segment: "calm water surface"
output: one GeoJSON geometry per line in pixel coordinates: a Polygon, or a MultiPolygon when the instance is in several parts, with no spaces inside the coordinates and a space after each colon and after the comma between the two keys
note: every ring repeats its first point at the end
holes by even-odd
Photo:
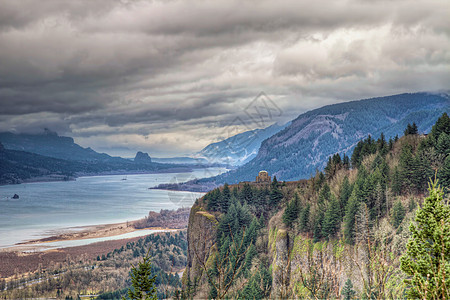
{"type": "Polygon", "coordinates": [[[123,175],[84,177],[79,178],[75,181],[30,183],[17,185],[0,186],[0,248],[11,246],[19,242],[49,236],[60,230],[77,230],[70,227],[122,222],[142,218],[147,215],[149,211],[159,211],[163,209],[175,209],[185,206],[191,206],[195,199],[201,197],[203,193],[179,192],[147,189],[162,183],[177,182],[216,175],[227,170],[223,168],[198,169],[188,173],[182,173],[123,175]],[[14,194],[18,194],[20,199],[11,199],[14,194]]]}

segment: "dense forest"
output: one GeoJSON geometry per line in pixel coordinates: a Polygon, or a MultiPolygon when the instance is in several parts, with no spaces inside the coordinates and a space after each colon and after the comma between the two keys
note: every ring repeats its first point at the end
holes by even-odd
{"type": "MultiPolygon", "coordinates": [[[[424,207],[424,199],[428,194],[430,179],[436,178],[447,201],[450,187],[450,119],[445,112],[433,126],[428,135],[419,134],[416,123],[408,124],[403,137],[386,140],[383,133],[376,139],[370,136],[358,143],[351,157],[337,153],[329,157],[323,172],[317,171],[315,176],[308,180],[295,182],[278,182],[275,176],[269,185],[242,183],[235,185],[225,185],[208,193],[192,207],[188,235],[198,236],[189,240],[188,268],[183,277],[184,290],[181,296],[185,298],[246,298],[257,299],[273,297],[282,298],[337,298],[352,295],[358,298],[377,299],[406,297],[413,289],[403,280],[408,277],[400,269],[400,257],[406,253],[408,239],[411,235],[408,227],[416,212],[424,207]],[[205,218],[211,221],[212,229],[209,237],[203,232],[192,232],[198,222],[206,222],[205,218]],[[209,244],[211,250],[204,250],[209,244]]],[[[433,184],[432,195],[439,195],[439,187],[433,184]]],[[[447,264],[450,257],[447,252],[447,264]]]]}

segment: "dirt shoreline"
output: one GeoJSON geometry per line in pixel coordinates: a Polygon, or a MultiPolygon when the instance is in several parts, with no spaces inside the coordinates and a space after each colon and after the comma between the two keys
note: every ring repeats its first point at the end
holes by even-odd
{"type": "MultiPolygon", "coordinates": [[[[160,232],[167,232],[180,230],[180,228],[154,227],[141,228],[137,229],[133,225],[141,220],[136,220],[127,222],[119,223],[75,227],[65,230],[61,230],[54,235],[44,238],[21,242],[9,247],[0,249],[0,254],[12,252],[20,254],[21,256],[39,252],[42,253],[52,251],[65,249],[74,247],[66,247],[51,249],[46,248],[42,249],[46,242],[47,243],[65,241],[82,240],[117,236],[128,233],[144,230],[156,230],[160,232]],[[69,231],[71,230],[77,230],[75,231],[69,231]]],[[[112,240],[110,241],[124,240],[128,240],[131,238],[125,238],[121,239],[112,240]]],[[[76,246],[79,247],[89,246],[90,244],[82,246],[76,246]]],[[[101,242],[93,242],[96,243],[103,243],[101,242]]]]}
{"type": "MultiPolygon", "coordinates": [[[[140,230],[142,229],[137,229],[133,226],[140,220],[133,221],[109,224],[91,225],[86,226],[72,227],[67,229],[56,231],[54,235],[47,237],[39,239],[31,240],[15,244],[19,246],[27,245],[31,245],[39,243],[63,241],[72,240],[79,240],[96,238],[109,237],[123,234],[140,230]]],[[[153,227],[144,228],[143,229],[160,230],[167,229],[171,228],[153,227]]]]}

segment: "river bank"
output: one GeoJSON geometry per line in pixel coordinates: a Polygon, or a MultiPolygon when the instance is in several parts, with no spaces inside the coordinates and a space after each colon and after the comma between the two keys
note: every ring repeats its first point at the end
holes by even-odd
{"type": "Polygon", "coordinates": [[[128,243],[136,241],[150,234],[159,234],[167,232],[174,232],[187,229],[190,208],[180,208],[176,210],[162,210],[159,212],[150,212],[148,216],[144,218],[132,221],[106,224],[73,227],[60,230],[54,230],[50,236],[18,243],[10,247],[0,249],[0,278],[7,278],[14,275],[15,273],[22,274],[35,271],[39,268],[47,268],[56,263],[67,263],[67,260],[82,258],[83,260],[90,259],[94,259],[116,249],[120,248],[128,243]],[[81,242],[85,242],[88,244],[71,247],[69,241],[81,242]],[[134,233],[135,237],[122,238],[134,233]],[[66,247],[57,247],[57,245],[70,245],[66,247]],[[98,241],[103,238],[108,240],[98,241]]]}
{"type": "MultiPolygon", "coordinates": [[[[0,278],[7,279],[17,274],[24,274],[34,272],[39,269],[47,269],[56,265],[70,262],[71,260],[75,261],[84,260],[96,260],[98,257],[127,245],[129,243],[136,242],[144,236],[132,237],[134,238],[112,240],[94,243],[87,245],[40,251],[23,252],[23,245],[15,248],[3,249],[0,253],[0,278]]],[[[169,231],[174,232],[179,231],[179,229],[164,229],[153,234],[161,234],[169,231]]],[[[28,245],[29,249],[32,249],[33,245],[28,245]]]]}
{"type": "Polygon", "coordinates": [[[117,223],[81,226],[54,230],[46,237],[24,241],[9,247],[0,248],[0,252],[24,252],[28,253],[44,251],[70,247],[76,245],[89,244],[109,240],[113,240],[139,237],[158,232],[164,232],[178,230],[187,228],[188,224],[190,208],[180,208],[176,210],[162,210],[159,212],[151,212],[144,218],[136,220],[117,223]],[[69,243],[69,241],[80,241],[73,243],[69,243]]]}

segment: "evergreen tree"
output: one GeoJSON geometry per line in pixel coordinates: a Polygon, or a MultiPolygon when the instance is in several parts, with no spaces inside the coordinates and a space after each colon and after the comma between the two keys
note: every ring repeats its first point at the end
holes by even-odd
{"type": "Polygon", "coordinates": [[[425,200],[422,207],[416,211],[415,222],[410,224],[411,237],[408,242],[406,252],[401,258],[401,269],[405,272],[408,277],[405,281],[410,287],[408,290],[408,296],[412,298],[429,299],[449,299],[450,295],[450,253],[450,208],[448,204],[443,203],[443,193],[440,187],[437,186],[437,181],[430,183],[429,190],[430,194],[425,200]]]}
{"type": "Polygon", "coordinates": [[[355,298],[356,294],[356,293],[353,289],[353,285],[350,279],[348,279],[345,283],[345,284],[341,292],[342,295],[344,300],[350,300],[355,298]]]}
{"type": "Polygon", "coordinates": [[[333,175],[333,164],[331,155],[328,159],[328,161],[324,169],[325,174],[327,178],[331,178],[333,175]]]}
{"type": "Polygon", "coordinates": [[[378,151],[380,155],[384,157],[387,154],[388,150],[388,145],[386,141],[385,137],[383,133],[381,133],[380,137],[377,141],[377,151],[378,151]]]}
{"type": "Polygon", "coordinates": [[[343,166],[347,171],[350,167],[350,161],[349,157],[345,154],[343,156],[343,166]]]}
{"type": "Polygon", "coordinates": [[[253,201],[254,197],[252,187],[247,183],[245,183],[242,189],[239,197],[242,204],[246,202],[250,205],[253,201]]]}
{"type": "Polygon", "coordinates": [[[408,124],[406,130],[405,128],[404,134],[405,136],[409,135],[413,135],[418,134],[418,128],[416,124],[414,122],[411,126],[411,124],[408,124]]]}
{"type": "Polygon", "coordinates": [[[376,193],[376,188],[381,178],[381,172],[377,169],[371,174],[370,174],[364,184],[364,189],[365,193],[363,198],[359,198],[364,201],[369,209],[370,217],[373,220],[376,216],[377,212],[376,201],[377,191],[376,193]]]}
{"type": "Polygon", "coordinates": [[[278,181],[276,176],[274,176],[272,181],[271,186],[272,189],[278,187],[278,181]]]}
{"type": "Polygon", "coordinates": [[[353,167],[354,168],[358,167],[360,163],[361,159],[361,153],[363,145],[363,142],[361,141],[359,141],[353,151],[351,158],[351,163],[353,167]]]}
{"type": "Polygon", "coordinates": [[[331,198],[333,198],[330,203],[325,213],[324,218],[322,230],[322,235],[325,237],[332,237],[338,232],[341,219],[341,215],[339,202],[333,197],[331,198]]]}
{"type": "Polygon", "coordinates": [[[292,228],[299,215],[300,205],[300,201],[299,197],[297,193],[295,193],[293,199],[288,203],[286,208],[283,214],[282,218],[285,225],[290,227],[292,228]]]}
{"type": "Polygon", "coordinates": [[[375,218],[380,218],[384,213],[386,206],[386,201],[385,188],[380,184],[382,183],[378,183],[375,190],[375,206],[374,210],[376,213],[375,218]]]}
{"type": "MultiPolygon", "coordinates": [[[[270,193],[270,204],[272,207],[276,207],[281,201],[283,197],[283,195],[280,189],[279,188],[277,183],[273,184],[275,183],[272,183],[272,187],[270,193]]],[[[274,182],[276,181],[276,178],[274,178],[274,182]]]]}
{"type": "Polygon", "coordinates": [[[300,223],[299,221],[300,228],[303,232],[307,232],[309,230],[309,226],[310,208],[310,204],[308,203],[302,210],[300,216],[300,223]]]}
{"type": "Polygon", "coordinates": [[[392,209],[392,226],[393,224],[394,228],[398,228],[399,226],[402,222],[406,214],[406,210],[402,204],[401,201],[396,201],[392,209]]]}
{"type": "Polygon", "coordinates": [[[426,184],[433,175],[433,171],[431,165],[431,163],[425,151],[418,151],[413,161],[412,172],[411,172],[413,177],[411,181],[416,191],[420,193],[426,191],[426,184]]]}
{"type": "Polygon", "coordinates": [[[221,193],[221,197],[219,198],[220,208],[222,212],[226,213],[230,204],[231,196],[231,194],[228,183],[225,183],[223,189],[221,193]]]}
{"type": "Polygon", "coordinates": [[[205,196],[206,201],[207,199],[208,205],[207,203],[208,210],[213,211],[217,211],[218,209],[218,205],[220,205],[220,203],[221,193],[219,189],[214,189],[206,195],[205,196]]]}
{"type": "Polygon", "coordinates": [[[325,175],[317,170],[316,169],[316,174],[314,178],[314,187],[316,191],[319,191],[322,186],[326,181],[326,179],[325,175]]]}
{"type": "Polygon", "coordinates": [[[259,274],[254,275],[256,276],[252,276],[248,283],[244,288],[242,292],[241,297],[243,299],[263,299],[264,297],[263,292],[260,287],[259,282],[259,274]]]}
{"type": "Polygon", "coordinates": [[[415,210],[417,206],[416,202],[415,202],[414,198],[411,197],[408,205],[409,212],[411,212],[415,210]]]}
{"type": "Polygon", "coordinates": [[[148,300],[152,299],[153,300],[157,300],[157,293],[155,285],[156,275],[152,275],[151,257],[150,259],[149,254],[148,252],[141,262],[139,262],[138,267],[132,267],[131,272],[131,279],[132,287],[128,291],[128,297],[133,300],[141,300],[143,299],[148,300]]]}
{"type": "Polygon", "coordinates": [[[443,113],[443,114],[437,121],[433,126],[431,131],[430,134],[435,143],[437,143],[439,136],[444,132],[449,135],[450,133],[450,118],[447,113],[443,113]]]}
{"type": "Polygon", "coordinates": [[[414,169],[416,168],[414,159],[412,153],[412,147],[406,143],[402,148],[399,160],[399,169],[398,167],[400,181],[402,182],[402,190],[407,190],[408,192],[412,192],[414,186],[414,182],[415,178],[414,169]]]}
{"type": "Polygon", "coordinates": [[[450,193],[450,155],[445,158],[443,165],[439,170],[437,174],[438,174],[439,181],[441,182],[443,189],[445,193],[446,194],[450,193]]]}
{"type": "Polygon", "coordinates": [[[352,186],[349,181],[348,176],[345,176],[343,182],[341,186],[340,194],[339,198],[340,202],[340,208],[342,212],[345,211],[345,208],[347,204],[347,202],[351,194],[352,190],[352,186]]]}
{"type": "Polygon", "coordinates": [[[379,169],[380,171],[382,176],[381,181],[380,183],[384,186],[386,186],[387,185],[390,178],[390,168],[385,159],[383,159],[383,160],[380,166],[379,165],[379,169]]]}
{"type": "Polygon", "coordinates": [[[402,187],[402,183],[403,185],[401,178],[400,173],[397,166],[396,166],[393,171],[392,178],[391,187],[392,191],[395,195],[399,195],[401,193],[402,187]]]}
{"type": "Polygon", "coordinates": [[[325,204],[330,201],[331,197],[331,191],[329,185],[325,182],[322,189],[320,191],[318,199],[318,203],[320,208],[323,209],[325,208],[325,204]]]}
{"type": "Polygon", "coordinates": [[[415,122],[413,122],[412,127],[412,133],[414,134],[418,134],[418,128],[415,122]]]}
{"type": "Polygon", "coordinates": [[[322,232],[324,217],[324,212],[321,210],[320,209],[317,213],[315,218],[314,219],[314,233],[313,231],[314,238],[314,242],[318,242],[323,237],[322,232]]]}
{"type": "Polygon", "coordinates": [[[388,144],[388,148],[390,152],[392,150],[394,145],[394,140],[393,142],[392,138],[390,138],[388,144]]]}
{"type": "Polygon", "coordinates": [[[446,156],[450,154],[450,134],[448,134],[444,132],[442,132],[439,136],[437,142],[436,148],[437,152],[445,156],[446,156]]]}
{"type": "Polygon", "coordinates": [[[240,294],[240,298],[245,299],[263,299],[269,297],[272,284],[272,277],[270,273],[265,266],[261,264],[257,273],[253,276],[251,278],[240,294]]]}
{"type": "Polygon", "coordinates": [[[256,193],[257,197],[257,203],[256,203],[260,209],[264,212],[268,203],[267,202],[267,198],[269,195],[270,194],[268,189],[269,188],[265,187],[262,189],[258,189],[260,190],[256,193]]]}
{"type": "Polygon", "coordinates": [[[346,242],[350,244],[354,242],[355,232],[354,233],[356,215],[358,211],[360,203],[358,199],[359,187],[360,186],[356,185],[351,195],[347,204],[345,213],[344,222],[344,233],[346,240],[346,242]]]}

